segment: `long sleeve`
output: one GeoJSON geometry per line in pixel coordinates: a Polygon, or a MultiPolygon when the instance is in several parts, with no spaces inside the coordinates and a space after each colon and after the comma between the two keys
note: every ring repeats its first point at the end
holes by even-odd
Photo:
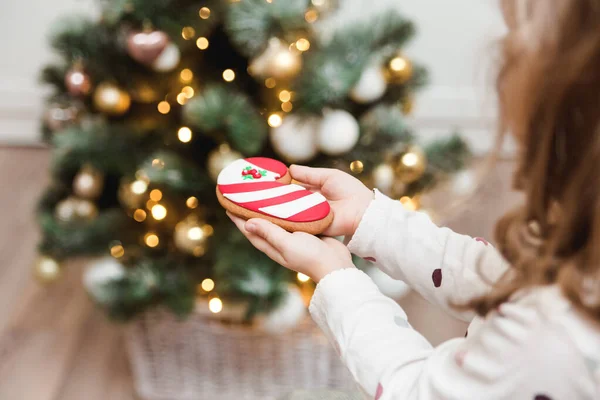
{"type": "Polygon", "coordinates": [[[355,234],[348,244],[350,251],[361,257],[375,262],[378,267],[393,278],[403,280],[429,301],[440,306],[452,315],[467,321],[472,320],[473,314],[469,312],[458,312],[449,306],[452,302],[460,303],[484,293],[490,289],[490,284],[496,281],[506,271],[507,266],[500,254],[484,240],[455,233],[449,229],[437,227],[426,214],[406,210],[400,202],[392,200],[375,190],[375,197],[366,211],[355,234]]]}
{"type": "MultiPolygon", "coordinates": [[[[311,315],[331,341],[367,398],[378,400],[401,399],[405,400],[478,399],[495,400],[522,399],[531,400],[588,399],[597,398],[598,393],[585,361],[569,335],[552,318],[540,313],[536,305],[526,301],[522,304],[507,303],[501,306],[500,311],[489,316],[480,328],[466,339],[454,339],[434,348],[417,332],[411,328],[404,312],[396,302],[382,295],[367,275],[355,268],[332,272],[319,283],[310,305],[311,315]]],[[[563,312],[556,307],[550,307],[559,319],[563,312]]]]}

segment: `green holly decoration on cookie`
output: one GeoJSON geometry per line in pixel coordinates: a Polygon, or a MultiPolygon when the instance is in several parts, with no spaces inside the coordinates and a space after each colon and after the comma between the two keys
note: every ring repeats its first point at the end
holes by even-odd
{"type": "Polygon", "coordinates": [[[262,177],[267,175],[267,171],[265,170],[258,170],[250,166],[247,166],[242,172],[243,181],[244,180],[252,180],[259,179],[262,177]]]}

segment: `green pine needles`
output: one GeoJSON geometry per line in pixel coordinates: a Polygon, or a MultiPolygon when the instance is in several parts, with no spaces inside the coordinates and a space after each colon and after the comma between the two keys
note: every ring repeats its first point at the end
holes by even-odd
{"type": "MultiPolygon", "coordinates": [[[[374,170],[398,159],[394,149],[418,146],[418,132],[412,129],[406,114],[414,92],[427,83],[427,70],[402,54],[402,47],[415,35],[415,25],[393,9],[364,22],[348,24],[336,29],[326,40],[315,26],[327,23],[325,13],[309,0],[104,0],[100,19],[76,15],[59,20],[50,33],[50,43],[60,60],[42,69],[41,80],[51,89],[41,130],[53,151],[50,186],[40,201],[37,214],[41,230],[40,253],[62,262],[77,257],[110,257],[122,267],[117,275],[102,270],[106,265],[98,262],[86,285],[93,300],[116,320],[126,321],[152,308],[163,307],[184,318],[200,306],[206,314],[219,309],[207,310],[208,299],[221,298],[224,316],[234,306],[244,311],[237,322],[252,322],[256,316],[281,307],[293,284],[308,290],[313,287],[258,252],[238,233],[215,197],[216,174],[237,157],[264,156],[316,166],[341,168],[372,185],[374,170]],[[343,120],[344,126],[337,126],[334,117],[343,120]],[[293,126],[291,121],[310,122],[293,126]],[[215,285],[202,286],[208,279],[215,285]]],[[[388,193],[395,197],[420,193],[464,166],[469,156],[468,148],[458,135],[426,146],[427,168],[401,193],[388,193]]]]}

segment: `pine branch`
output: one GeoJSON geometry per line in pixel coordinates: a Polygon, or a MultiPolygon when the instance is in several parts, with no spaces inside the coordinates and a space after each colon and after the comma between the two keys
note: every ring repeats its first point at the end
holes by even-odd
{"type": "Polygon", "coordinates": [[[346,101],[348,94],[358,81],[364,68],[375,60],[379,59],[392,47],[396,49],[403,45],[414,33],[414,28],[412,24],[399,14],[389,12],[361,26],[349,26],[337,31],[334,35],[330,43],[307,53],[304,60],[304,67],[294,86],[296,91],[300,110],[318,114],[325,106],[340,106],[346,101]]]}
{"type": "Polygon", "coordinates": [[[51,85],[55,87],[57,92],[66,92],[65,83],[65,76],[67,72],[68,68],[66,65],[51,65],[44,68],[41,73],[39,78],[40,82],[51,85]]]}
{"type": "Polygon", "coordinates": [[[59,259],[78,256],[103,254],[107,251],[108,243],[122,235],[122,232],[132,231],[131,219],[120,209],[101,210],[97,217],[90,221],[75,221],[68,223],[57,220],[54,215],[55,207],[60,200],[67,196],[68,190],[64,187],[57,186],[48,189],[38,203],[38,221],[42,234],[42,240],[38,246],[41,253],[51,255],[59,259]]]}
{"type": "Polygon", "coordinates": [[[213,188],[213,184],[205,173],[198,168],[195,164],[184,159],[174,152],[164,150],[160,150],[151,154],[139,167],[138,172],[148,178],[152,184],[168,187],[170,190],[188,192],[195,192],[207,190],[213,188]],[[156,163],[155,160],[160,160],[160,163],[156,163]]]}
{"type": "Polygon", "coordinates": [[[104,1],[103,14],[103,21],[109,25],[118,25],[124,21],[128,22],[138,29],[148,22],[152,24],[153,28],[164,31],[175,41],[180,45],[186,43],[180,35],[182,27],[189,26],[194,28],[197,36],[206,36],[216,24],[222,20],[223,8],[223,3],[217,0],[206,0],[200,3],[194,0],[111,0],[104,1]],[[199,18],[199,10],[202,6],[210,9],[210,16],[206,19],[199,18]]]}
{"type": "Polygon", "coordinates": [[[195,127],[207,132],[217,133],[224,132],[228,141],[232,143],[234,147],[245,154],[256,154],[263,146],[268,134],[268,128],[265,120],[245,94],[229,89],[224,86],[220,85],[207,87],[203,92],[188,103],[184,108],[184,120],[195,127]]]}
{"type": "Polygon", "coordinates": [[[177,316],[184,317],[192,312],[195,304],[195,285],[186,270],[180,265],[162,260],[150,259],[143,259],[128,268],[124,277],[118,280],[110,281],[94,290],[94,302],[106,309],[110,317],[117,321],[127,321],[153,307],[164,305],[177,316]]]}
{"type": "Polygon", "coordinates": [[[109,124],[101,120],[97,121],[87,121],[79,125],[70,128],[53,136],[52,143],[55,149],[52,164],[52,169],[55,176],[63,176],[79,168],[83,161],[93,164],[102,171],[120,174],[132,174],[140,160],[147,154],[147,147],[152,141],[142,136],[142,132],[136,132],[127,126],[120,124],[109,124]]]}
{"type": "Polygon", "coordinates": [[[277,37],[285,39],[286,32],[302,30],[306,30],[308,25],[304,18],[304,14],[308,7],[308,0],[295,0],[275,1],[271,3],[261,0],[246,0],[231,3],[227,11],[225,25],[226,29],[239,52],[249,57],[257,55],[267,47],[268,42],[271,37],[277,37]]]}
{"type": "Polygon", "coordinates": [[[361,137],[370,136],[374,141],[379,139],[374,135],[384,135],[392,138],[397,141],[408,142],[414,140],[406,125],[405,118],[397,105],[380,105],[373,108],[360,119],[361,137]]]}
{"type": "Polygon", "coordinates": [[[266,312],[276,307],[287,291],[287,284],[291,279],[290,272],[275,263],[263,254],[256,251],[242,235],[236,229],[227,229],[227,236],[223,236],[215,255],[217,260],[214,266],[214,278],[217,285],[216,290],[222,295],[234,301],[241,301],[249,303],[247,319],[250,319],[254,314],[266,312]]]}
{"type": "Polygon", "coordinates": [[[96,23],[86,16],[69,16],[58,19],[52,26],[49,33],[51,45],[55,50],[64,56],[69,63],[79,59],[97,59],[104,54],[105,57],[120,56],[118,49],[120,46],[115,46],[114,33],[105,25],[96,23]]]}

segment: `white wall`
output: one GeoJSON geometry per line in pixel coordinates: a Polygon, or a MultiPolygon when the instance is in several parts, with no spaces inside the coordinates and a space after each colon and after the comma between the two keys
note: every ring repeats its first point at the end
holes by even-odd
{"type": "Polygon", "coordinates": [[[398,9],[415,22],[418,34],[404,51],[408,56],[427,67],[430,73],[430,85],[417,95],[413,124],[425,141],[440,135],[446,134],[455,127],[463,133],[477,152],[484,152],[494,144],[495,114],[494,79],[495,70],[494,59],[495,42],[505,31],[497,0],[347,0],[343,3],[346,13],[359,21],[388,8],[398,9]]]}
{"type": "Polygon", "coordinates": [[[38,121],[42,108],[43,93],[37,82],[41,66],[50,60],[52,56],[47,45],[46,35],[51,23],[58,16],[67,13],[94,13],[93,0],[0,0],[0,143],[31,143],[39,138],[38,121]]]}
{"type": "MultiPolygon", "coordinates": [[[[496,0],[346,0],[343,4],[346,13],[362,18],[387,7],[397,7],[413,19],[418,27],[418,35],[406,51],[408,55],[429,67],[431,75],[431,85],[417,98],[414,123],[425,138],[447,133],[454,126],[460,127],[476,149],[484,150],[489,147],[491,140],[489,133],[493,124],[493,64],[493,41],[504,31],[496,0]]],[[[42,91],[36,82],[39,69],[50,57],[45,37],[50,23],[56,16],[69,12],[93,12],[93,0],[1,0],[0,11],[0,142],[20,143],[33,141],[37,138],[38,118],[42,110],[41,103],[42,91]]]]}

